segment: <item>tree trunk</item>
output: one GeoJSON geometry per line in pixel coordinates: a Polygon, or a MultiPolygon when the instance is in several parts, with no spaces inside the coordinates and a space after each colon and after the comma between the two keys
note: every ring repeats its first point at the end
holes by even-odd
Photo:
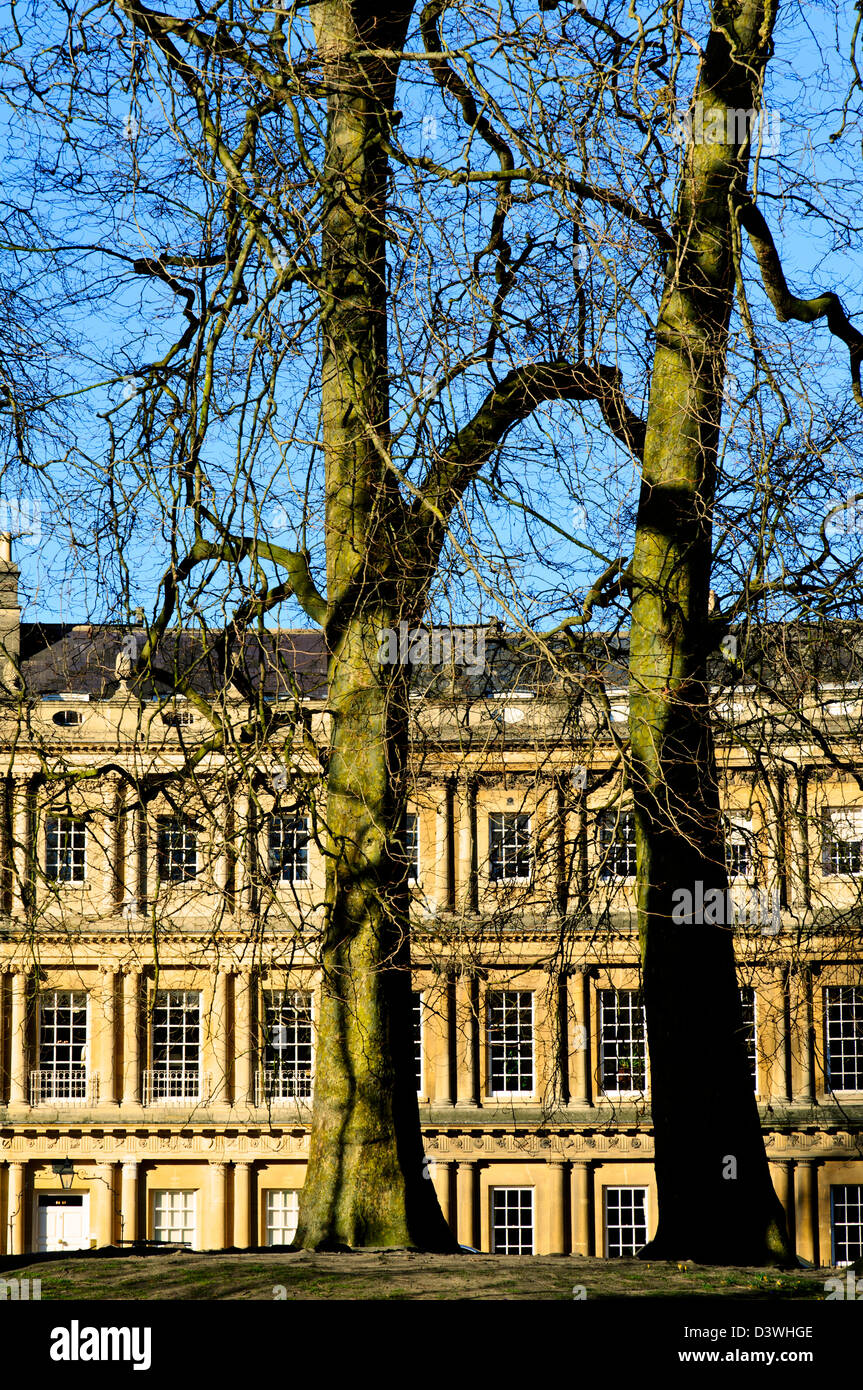
{"type": "Polygon", "coordinates": [[[745,184],[749,150],[736,141],[735,111],[750,111],[767,63],[774,12],[763,0],[746,0],[734,9],[722,0],[714,6],[711,32],[696,93],[704,133],[726,132],[719,141],[694,141],[686,152],[654,360],[634,558],[630,672],[630,725],[638,858],[638,912],[650,1062],[659,1216],[657,1236],[644,1253],[653,1258],[690,1258],[707,1263],[777,1263],[790,1257],[784,1215],[772,1187],[746,1053],[733,947],[733,928],[724,911],[698,913],[698,903],[715,888],[725,897],[727,886],[714,744],[708,721],[707,657],[712,646],[708,614],[715,477],[733,280],[731,193],[745,184]],[[675,889],[691,893],[692,916],[684,924],[675,889]]]}
{"type": "Polygon", "coordinates": [[[421,609],[423,584],[409,560],[404,506],[385,457],[388,440],[387,326],[385,206],[388,169],[382,142],[390,127],[396,71],[357,52],[371,42],[387,50],[401,47],[412,7],[393,5],[382,20],[357,6],[325,0],[312,10],[328,91],[322,250],[323,426],[326,469],[328,708],[333,718],[326,818],[326,907],[314,1106],[309,1161],[295,1242],[296,1247],[406,1246],[437,1250],[457,1249],[425,1170],[416,1090],[412,1026],[407,871],[399,830],[404,809],[408,731],[407,669],[380,664],[381,632],[421,609]]]}

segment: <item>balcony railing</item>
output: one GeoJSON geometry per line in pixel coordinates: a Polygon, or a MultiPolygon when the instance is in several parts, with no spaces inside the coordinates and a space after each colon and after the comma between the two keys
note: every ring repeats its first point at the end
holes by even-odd
{"type": "Polygon", "coordinates": [[[147,1106],[168,1104],[201,1103],[209,1100],[211,1088],[211,1076],[198,1070],[180,1069],[155,1069],[143,1071],[143,1104],[147,1106]]]}
{"type": "Polygon", "coordinates": [[[276,1064],[262,1069],[255,1077],[255,1102],[257,1106],[290,1102],[309,1103],[312,1097],[312,1072],[276,1064]]]}
{"type": "Polygon", "coordinates": [[[64,1105],[84,1105],[99,1102],[99,1073],[89,1073],[80,1067],[71,1069],[39,1070],[30,1073],[30,1104],[34,1106],[47,1104],[64,1105]]]}

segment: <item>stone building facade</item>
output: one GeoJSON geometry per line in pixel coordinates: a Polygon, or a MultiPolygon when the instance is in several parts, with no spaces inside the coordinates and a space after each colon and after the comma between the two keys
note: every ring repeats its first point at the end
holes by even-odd
{"type": "MultiPolygon", "coordinates": [[[[79,1248],[145,1239],[241,1249],[290,1241],[304,1172],[315,1061],[315,941],[321,918],[323,864],[309,829],[315,801],[292,794],[315,783],[315,761],[289,741],[282,765],[263,769],[256,795],[241,794],[218,758],[203,758],[179,791],[172,779],[207,728],[192,702],[129,687],[120,653],[129,651],[129,631],[20,624],[16,567],[0,555],[0,635],[23,684],[0,712],[4,764],[0,938],[0,1240],[5,1253],[79,1248]],[[131,795],[127,771],[155,791],[144,806],[131,795]]],[[[571,694],[519,685],[413,701],[417,754],[406,833],[411,859],[417,1084],[430,1178],[460,1242],[486,1252],[632,1254],[656,1226],[650,1098],[632,904],[634,848],[626,799],[615,781],[615,724],[625,729],[625,687],[610,677],[596,708],[573,730],[571,694]]],[[[755,1085],[773,1177],[803,1258],[826,1265],[863,1254],[863,988],[856,903],[863,852],[863,798],[854,777],[830,764],[818,739],[784,746],[775,768],[752,756],[752,740],[727,738],[721,746],[744,1009],[755,1085]]],[[[302,697],[313,730],[324,726],[323,659],[314,634],[283,634],[291,678],[266,694],[274,709],[302,697]]],[[[848,707],[820,690],[810,715],[860,762],[848,707]]],[[[704,1094],[681,1103],[709,1103],[711,1058],[704,1057],[704,1094]]]]}

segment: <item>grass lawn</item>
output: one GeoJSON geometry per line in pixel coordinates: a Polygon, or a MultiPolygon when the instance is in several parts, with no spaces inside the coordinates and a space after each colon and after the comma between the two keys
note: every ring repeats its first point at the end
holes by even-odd
{"type": "Polygon", "coordinates": [[[648,1264],[635,1259],[602,1260],[579,1257],[516,1257],[463,1254],[449,1257],[396,1251],[365,1251],[345,1255],[273,1252],[235,1254],[189,1252],[116,1258],[85,1258],[70,1256],[14,1268],[1,1277],[40,1279],[42,1301],[85,1300],[361,1300],[572,1300],[582,1286],[588,1300],[628,1297],[670,1299],[696,1296],[754,1300],[824,1300],[827,1270],[766,1271],[752,1268],[682,1265],[666,1262],[648,1264]]]}

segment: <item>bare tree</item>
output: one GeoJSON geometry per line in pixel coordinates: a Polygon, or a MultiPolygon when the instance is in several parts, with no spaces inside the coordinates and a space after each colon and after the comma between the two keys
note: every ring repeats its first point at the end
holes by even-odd
{"type": "MultiPolygon", "coordinates": [[[[61,191],[74,215],[52,221],[38,264],[78,268],[88,285],[95,338],[112,338],[88,384],[101,398],[100,435],[62,466],[80,570],[99,579],[102,617],[127,621],[145,595],[149,608],[129,677],[186,696],[210,727],[183,767],[199,778],[211,757],[224,758],[226,782],[253,806],[284,720],[327,790],[314,815],[328,870],[321,958],[323,989],[311,1153],[297,1242],[308,1247],[399,1244],[452,1248],[423,1164],[410,1046],[409,897],[402,826],[409,781],[409,669],[382,658],[383,638],[435,616],[495,611],[558,671],[605,679],[585,633],[591,624],[629,628],[629,741],[604,720],[635,801],[638,840],[639,922],[652,1072],[661,1219],[654,1254],[757,1262],[787,1258],[787,1234],[770,1182],[751,1084],[728,924],[675,922],[672,896],[681,887],[728,888],[708,660],[725,636],[768,619],[842,611],[857,600],[858,557],[843,561],[823,530],[808,552],[790,519],[803,498],[818,512],[824,459],[855,454],[859,425],[830,386],[795,397],[797,336],[773,346],[762,307],[749,304],[755,270],[781,322],[825,324],[848,349],[858,397],[860,340],[835,293],[795,298],[758,202],[775,6],[716,2],[706,18],[661,5],[648,12],[430,4],[362,7],[338,0],[266,11],[241,5],[182,13],[124,1],[14,22],[5,39],[6,100],[41,132],[37,158],[21,166],[41,203],[61,191]],[[262,630],[285,611],[323,629],[328,662],[327,729],[311,726],[294,678],[262,630]],[[682,1146],[680,1096],[697,1090],[705,1051],[720,1077],[709,1104],[684,1117],[692,1141],[682,1146]],[[197,624],[207,689],[172,646],[174,630],[197,624]],[[260,672],[271,662],[291,710],[273,711],[260,672]],[[735,1183],[722,1178],[727,1154],[739,1165],[735,1183]],[[786,548],[778,579],[768,565],[786,548]]],[[[857,244],[852,215],[829,213],[826,232],[857,244]]],[[[794,207],[794,180],[778,173],[777,196],[794,207]]],[[[156,779],[142,799],[168,794],[156,779]]]]}

